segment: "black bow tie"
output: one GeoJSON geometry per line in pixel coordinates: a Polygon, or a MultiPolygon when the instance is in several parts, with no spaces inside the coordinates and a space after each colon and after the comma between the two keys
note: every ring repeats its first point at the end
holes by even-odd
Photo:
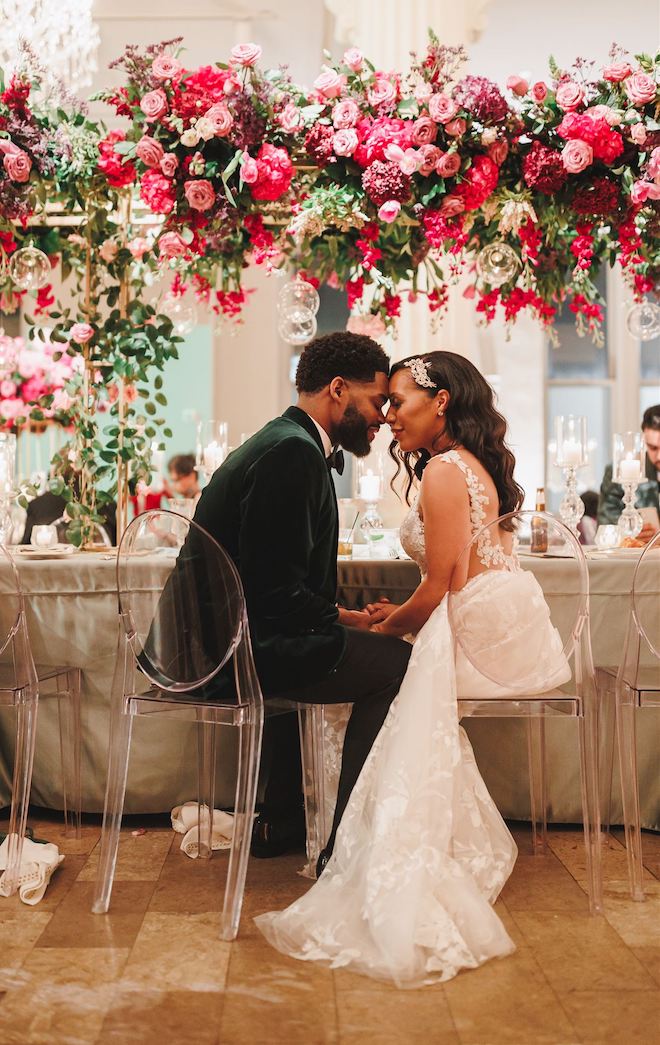
{"type": "Polygon", "coordinates": [[[341,448],[334,448],[326,459],[326,463],[329,471],[334,468],[340,476],[344,473],[345,461],[343,452],[341,448]]]}

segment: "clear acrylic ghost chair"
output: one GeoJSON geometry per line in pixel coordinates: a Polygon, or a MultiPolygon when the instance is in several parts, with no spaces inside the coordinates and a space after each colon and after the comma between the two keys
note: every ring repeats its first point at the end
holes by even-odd
{"type": "MultiPolygon", "coordinates": [[[[640,555],[633,574],[629,617],[623,653],[619,667],[598,668],[598,679],[602,689],[607,712],[615,711],[616,731],[618,746],[624,826],[631,897],[637,901],[644,901],[641,824],[636,743],[636,720],[639,709],[660,708],[660,533],[658,533],[640,555]]],[[[606,804],[609,819],[609,806],[612,777],[611,748],[605,769],[607,787],[606,804]]]]}
{"type": "Polygon", "coordinates": [[[57,696],[62,774],[63,809],[66,831],[79,837],[81,816],[80,743],[80,670],[76,668],[35,666],[28,634],[25,599],[15,561],[4,546],[0,545],[0,707],[16,708],[16,727],[7,866],[3,880],[3,893],[8,896],[18,888],[23,841],[25,837],[34,757],[39,696],[44,699],[52,695],[57,696]]]}
{"type": "Polygon", "coordinates": [[[547,626],[531,632],[523,655],[514,668],[503,669],[502,660],[510,635],[505,595],[497,618],[479,623],[477,607],[471,619],[459,592],[450,594],[448,605],[450,619],[460,653],[487,683],[482,686],[476,681],[473,693],[458,692],[460,717],[525,718],[527,725],[532,835],[535,852],[542,852],[546,842],[547,796],[545,754],[545,720],[552,717],[576,718],[579,738],[581,793],[590,908],[592,914],[602,913],[602,891],[600,839],[598,707],[589,628],[589,581],[585,557],[579,542],[563,524],[547,513],[521,511],[503,516],[475,535],[460,557],[454,576],[464,576],[479,544],[487,535],[497,545],[503,522],[513,524],[520,566],[524,572],[533,568],[543,590],[542,594],[531,575],[527,581],[530,600],[543,594],[549,609],[550,622],[557,631],[554,650],[547,647],[547,626]],[[542,555],[532,552],[532,520],[535,527],[545,526],[549,551],[542,555]],[[563,659],[571,666],[571,682],[560,684],[555,668],[563,659]]]}
{"type": "Polygon", "coordinates": [[[121,627],[118,660],[113,688],[108,766],[100,856],[92,909],[96,913],[106,913],[110,903],[123,810],[133,718],[139,715],[152,722],[157,715],[196,721],[198,737],[198,856],[211,857],[212,811],[214,807],[216,728],[230,725],[238,730],[238,762],[233,831],[221,921],[221,938],[233,940],[238,931],[253,822],[263,723],[263,700],[253,661],[245,601],[240,578],[230,558],[216,541],[196,523],[172,512],[149,511],[135,518],[124,533],[117,555],[117,579],[121,627]]]}

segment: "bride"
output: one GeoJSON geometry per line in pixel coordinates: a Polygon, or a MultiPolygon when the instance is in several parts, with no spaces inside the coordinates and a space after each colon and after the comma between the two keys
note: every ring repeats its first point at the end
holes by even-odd
{"type": "Polygon", "coordinates": [[[524,493],[513,479],[514,457],[505,444],[506,423],[494,406],[491,387],[467,359],[451,352],[433,352],[396,363],[390,374],[390,405],[387,418],[408,478],[406,497],[421,475],[420,490],[401,528],[401,543],[420,568],[422,581],[411,597],[401,607],[384,602],[369,606],[375,631],[393,635],[416,635],[408,670],[354,789],[340,825],[329,862],[311,890],[285,910],[258,916],[256,925],[277,949],[295,958],[347,968],[409,988],[449,979],[461,970],[513,952],[514,945],[492,906],[513,868],[517,854],[515,843],[487,791],[458,718],[458,697],[498,695],[503,691],[474,668],[462,650],[483,647],[492,625],[506,617],[506,648],[494,648],[499,679],[536,679],[529,692],[539,692],[566,682],[571,675],[539,585],[531,572],[520,570],[515,554],[513,525],[484,531],[468,555],[460,555],[475,534],[502,515],[519,509],[524,493]],[[455,637],[448,616],[449,592],[454,600],[455,637]]]}

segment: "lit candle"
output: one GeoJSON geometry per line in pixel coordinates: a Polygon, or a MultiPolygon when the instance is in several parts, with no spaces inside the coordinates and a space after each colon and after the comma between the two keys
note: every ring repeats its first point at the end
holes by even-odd
{"type": "Polygon", "coordinates": [[[571,466],[574,467],[580,465],[583,457],[581,444],[577,440],[568,438],[562,443],[562,458],[563,466],[567,467],[571,466]]]}
{"type": "Polygon", "coordinates": [[[204,468],[207,473],[212,473],[222,464],[224,457],[224,449],[218,442],[214,440],[205,447],[204,446],[203,455],[204,468]]]}
{"type": "Polygon", "coordinates": [[[625,459],[620,460],[619,473],[621,481],[634,481],[641,479],[641,466],[639,458],[633,458],[632,453],[627,453],[625,459]]]}
{"type": "Polygon", "coordinates": [[[375,475],[370,468],[365,475],[360,477],[359,482],[359,497],[363,500],[369,502],[373,502],[380,499],[380,477],[375,475]]]}

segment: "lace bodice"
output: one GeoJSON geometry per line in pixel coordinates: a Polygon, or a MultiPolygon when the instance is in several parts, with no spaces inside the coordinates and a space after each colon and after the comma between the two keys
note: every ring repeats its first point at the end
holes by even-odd
{"type": "MultiPolygon", "coordinates": [[[[457,451],[452,449],[432,459],[455,464],[460,468],[465,478],[470,501],[470,510],[471,532],[473,536],[483,527],[489,500],[483,484],[457,451]]],[[[423,575],[428,571],[425,550],[424,522],[419,512],[419,493],[400,528],[401,544],[408,555],[417,562],[423,575]]],[[[476,551],[477,559],[485,568],[517,569],[517,560],[515,554],[507,555],[501,545],[493,542],[489,529],[478,537],[476,551]]]]}

